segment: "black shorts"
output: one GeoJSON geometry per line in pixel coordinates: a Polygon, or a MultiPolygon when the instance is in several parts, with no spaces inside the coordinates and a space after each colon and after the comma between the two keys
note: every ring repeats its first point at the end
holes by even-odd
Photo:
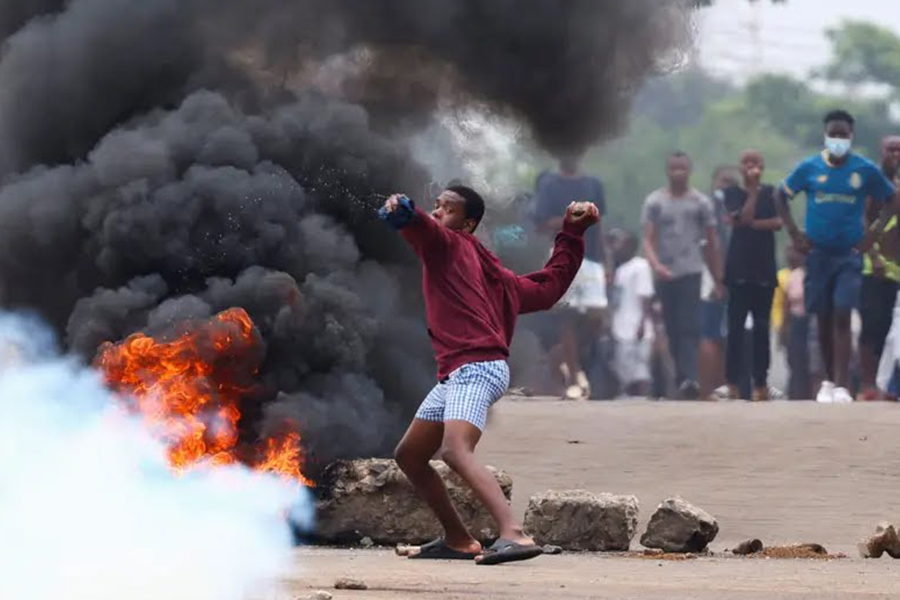
{"type": "Polygon", "coordinates": [[[884,347],[886,338],[892,324],[893,312],[898,290],[898,284],[891,280],[870,276],[864,276],[862,283],[860,302],[860,313],[862,324],[860,336],[860,342],[873,348],[876,355],[880,357],[884,347]]]}
{"type": "Polygon", "coordinates": [[[558,306],[548,311],[527,315],[521,318],[517,326],[530,330],[538,337],[544,350],[548,351],[560,342],[560,331],[570,324],[578,325],[580,315],[576,310],[563,306],[558,306]]]}

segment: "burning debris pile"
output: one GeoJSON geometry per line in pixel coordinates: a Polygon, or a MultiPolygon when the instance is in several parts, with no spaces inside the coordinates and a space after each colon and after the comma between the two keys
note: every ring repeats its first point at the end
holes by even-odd
{"type": "Polygon", "coordinates": [[[101,366],[114,389],[135,394],[134,407],[162,429],[176,467],[198,459],[272,466],[273,462],[246,449],[297,450],[296,435],[303,436],[308,476],[335,458],[380,455],[390,449],[434,378],[428,341],[421,317],[417,266],[394,234],[376,223],[372,211],[389,192],[424,190],[429,170],[410,155],[410,139],[434,120],[440,107],[475,108],[519,119],[540,146],[555,152],[575,151],[619,128],[632,90],[643,78],[675,60],[689,37],[689,11],[685,2],[594,0],[391,0],[363,5],[345,0],[263,0],[256,2],[197,0],[0,0],[0,80],[0,303],[36,311],[62,333],[68,349],[101,366]],[[188,334],[204,360],[196,363],[173,332],[205,321],[235,334],[211,357],[202,354],[217,334],[195,330],[188,334]],[[189,407],[174,382],[197,386],[189,407]],[[188,361],[170,372],[166,352],[188,361]]]}
{"type": "Polygon", "coordinates": [[[221,465],[247,461],[258,471],[274,473],[284,478],[312,485],[302,473],[303,459],[299,433],[291,432],[266,439],[243,458],[238,451],[238,426],[241,415],[239,405],[242,398],[251,394],[262,357],[260,336],[244,309],[232,308],[201,324],[185,323],[190,329],[171,341],[158,341],[142,333],[133,334],[119,344],[105,342],[100,347],[95,364],[104,374],[110,387],[121,393],[128,409],[145,419],[150,427],[167,445],[169,463],[179,473],[200,462],[221,465]]]}

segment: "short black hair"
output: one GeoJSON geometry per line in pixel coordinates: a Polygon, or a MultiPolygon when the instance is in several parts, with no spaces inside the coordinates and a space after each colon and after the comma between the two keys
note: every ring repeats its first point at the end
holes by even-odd
{"type": "Polygon", "coordinates": [[[470,218],[476,220],[476,227],[481,221],[485,212],[485,203],[481,195],[471,188],[464,185],[454,185],[446,188],[447,190],[455,193],[464,199],[465,203],[465,208],[466,218],[470,218]]]}
{"type": "Polygon", "coordinates": [[[669,155],[667,159],[667,163],[673,159],[685,158],[692,165],[693,161],[688,153],[682,150],[675,150],[669,155]]]}
{"type": "Polygon", "coordinates": [[[835,121],[841,121],[847,123],[852,130],[855,124],[855,120],[851,114],[845,110],[841,109],[837,109],[829,112],[823,117],[823,124],[826,125],[830,122],[835,121]]]}
{"type": "Polygon", "coordinates": [[[631,252],[636,252],[638,248],[639,244],[638,236],[634,233],[632,231],[622,230],[620,235],[623,245],[631,252]]]}

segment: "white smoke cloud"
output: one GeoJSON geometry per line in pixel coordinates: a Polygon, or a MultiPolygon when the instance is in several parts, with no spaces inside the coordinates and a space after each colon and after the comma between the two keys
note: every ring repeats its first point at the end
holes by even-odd
{"type": "Polygon", "coordinates": [[[523,181],[537,151],[530,145],[521,125],[510,119],[488,113],[476,107],[456,108],[446,105],[438,115],[438,122],[430,128],[411,138],[410,143],[417,160],[427,167],[432,176],[443,184],[452,179],[458,179],[473,186],[495,202],[508,201],[521,190],[523,181]]]}
{"type": "Polygon", "coordinates": [[[22,317],[0,314],[0,598],[15,600],[161,600],[242,600],[250,592],[278,593],[271,585],[288,565],[292,540],[282,512],[301,501],[296,488],[240,467],[213,470],[199,469],[178,478],[167,467],[164,447],[150,436],[139,421],[122,413],[97,373],[53,352],[53,336],[41,324],[22,317]]]}

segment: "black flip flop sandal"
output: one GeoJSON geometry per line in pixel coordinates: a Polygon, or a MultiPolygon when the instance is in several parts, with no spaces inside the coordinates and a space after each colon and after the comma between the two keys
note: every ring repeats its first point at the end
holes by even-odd
{"type": "Polygon", "coordinates": [[[479,554],[458,551],[447,546],[443,539],[438,539],[421,546],[418,553],[409,555],[408,559],[435,560],[472,560],[479,554]]]}
{"type": "Polygon", "coordinates": [[[476,561],[476,564],[483,565],[497,565],[510,562],[514,562],[532,559],[537,557],[543,554],[543,548],[534,544],[523,545],[506,539],[500,538],[489,548],[481,555],[481,559],[476,561]]]}

